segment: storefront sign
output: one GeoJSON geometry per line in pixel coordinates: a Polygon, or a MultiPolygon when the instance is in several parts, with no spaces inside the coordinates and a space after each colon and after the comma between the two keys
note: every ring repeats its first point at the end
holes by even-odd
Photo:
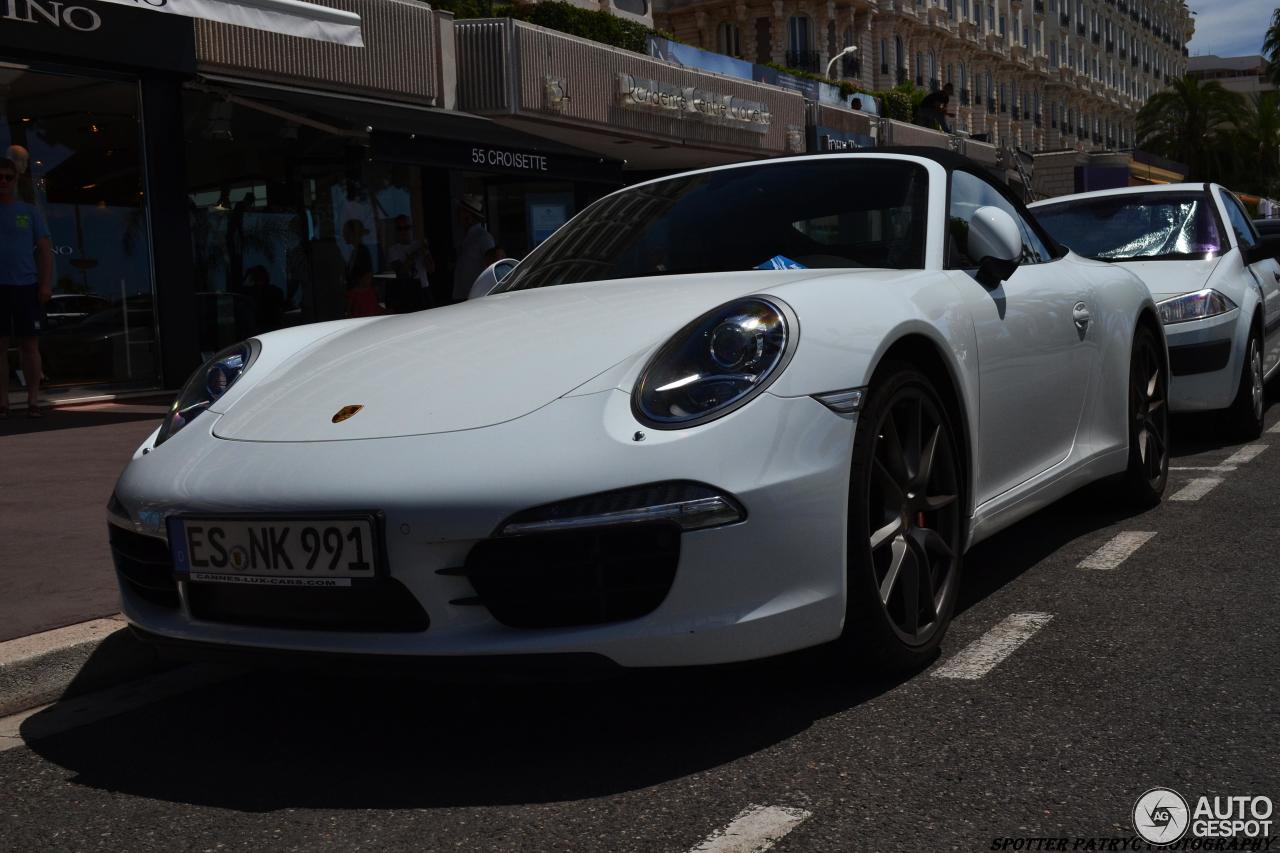
{"type": "Polygon", "coordinates": [[[765,104],[728,95],[719,94],[695,87],[685,87],[637,77],[619,71],[617,76],[618,100],[621,106],[628,109],[663,112],[682,119],[689,119],[727,126],[762,134],[767,133],[772,123],[772,115],[765,104]]]}
{"type": "Polygon", "coordinates": [[[528,153],[481,147],[472,147],[471,152],[472,165],[508,169],[519,171],[540,172],[548,172],[548,159],[546,155],[528,153]]]}
{"type": "MultiPolygon", "coordinates": [[[[500,136],[512,136],[511,132],[487,123],[481,123],[477,129],[493,138],[487,139],[479,135],[472,141],[447,138],[423,131],[412,136],[402,133],[375,130],[370,137],[372,152],[375,159],[391,162],[411,163],[474,172],[518,174],[540,179],[596,181],[613,184],[622,184],[621,162],[588,156],[576,156],[552,145],[543,150],[500,147],[494,144],[500,136]]],[[[445,117],[436,119],[445,128],[464,126],[467,122],[445,117]]]]}
{"type": "Polygon", "coordinates": [[[31,24],[41,23],[54,27],[63,27],[81,32],[92,32],[101,28],[102,20],[96,11],[86,6],[68,5],[58,2],[50,2],[42,3],[37,0],[4,0],[0,7],[3,12],[0,16],[3,20],[31,24]]]}
{"type": "Polygon", "coordinates": [[[187,19],[153,15],[117,5],[94,2],[60,2],[56,0],[0,0],[0,50],[6,58],[51,58],[78,62],[102,62],[130,69],[151,69],[191,73],[195,71],[194,35],[191,22],[187,19]],[[146,44],[147,50],[138,50],[138,44],[146,44]]]}
{"type": "Polygon", "coordinates": [[[359,47],[363,46],[359,14],[348,11],[295,0],[98,0],[150,11],[202,19],[271,32],[359,47]]]}

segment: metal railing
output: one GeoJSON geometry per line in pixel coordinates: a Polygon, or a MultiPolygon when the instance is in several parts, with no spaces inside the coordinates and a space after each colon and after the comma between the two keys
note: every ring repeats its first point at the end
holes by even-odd
{"type": "Polygon", "coordinates": [[[789,67],[812,72],[816,72],[820,70],[820,56],[818,52],[814,51],[787,51],[785,55],[785,64],[789,67]]]}

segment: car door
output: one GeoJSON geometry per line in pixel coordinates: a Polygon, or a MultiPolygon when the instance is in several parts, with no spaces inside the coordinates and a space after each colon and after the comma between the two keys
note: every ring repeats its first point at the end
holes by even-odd
{"type": "Polygon", "coordinates": [[[1045,242],[1018,209],[990,183],[976,175],[958,171],[952,174],[949,207],[948,266],[975,324],[980,385],[974,492],[980,505],[1064,461],[1075,444],[1090,377],[1096,370],[1097,333],[1089,282],[1074,265],[1054,258],[1045,242]],[[986,205],[998,206],[1013,217],[1023,234],[1023,259],[1010,278],[991,289],[977,280],[977,259],[965,255],[967,225],[975,210],[986,205]]]}
{"type": "MultiPolygon", "coordinates": [[[[1264,371],[1271,372],[1280,361],[1280,334],[1274,334],[1280,323],[1280,264],[1272,257],[1247,265],[1247,269],[1262,290],[1264,314],[1264,371]]],[[[1258,245],[1260,238],[1241,202],[1231,193],[1218,187],[1219,197],[1237,244],[1242,253],[1258,245]]]]}

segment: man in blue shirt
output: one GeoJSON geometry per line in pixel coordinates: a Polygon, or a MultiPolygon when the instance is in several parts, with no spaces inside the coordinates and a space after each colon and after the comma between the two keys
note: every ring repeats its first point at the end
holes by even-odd
{"type": "Polygon", "coordinates": [[[53,257],[49,231],[37,208],[18,199],[17,194],[18,171],[13,161],[0,157],[0,358],[0,417],[7,417],[9,412],[8,365],[9,336],[17,338],[27,389],[28,417],[42,417],[39,405],[39,383],[42,373],[37,338],[43,324],[43,306],[52,296],[53,257]]]}

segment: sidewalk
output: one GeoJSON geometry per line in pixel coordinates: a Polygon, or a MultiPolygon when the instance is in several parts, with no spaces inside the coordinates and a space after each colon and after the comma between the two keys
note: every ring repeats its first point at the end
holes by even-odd
{"type": "Polygon", "coordinates": [[[0,421],[0,642],[117,613],[120,605],[106,535],[105,506],[118,475],[140,442],[158,425],[170,400],[164,397],[49,409],[43,419],[26,419],[24,410],[14,410],[8,419],[0,421]]]}

